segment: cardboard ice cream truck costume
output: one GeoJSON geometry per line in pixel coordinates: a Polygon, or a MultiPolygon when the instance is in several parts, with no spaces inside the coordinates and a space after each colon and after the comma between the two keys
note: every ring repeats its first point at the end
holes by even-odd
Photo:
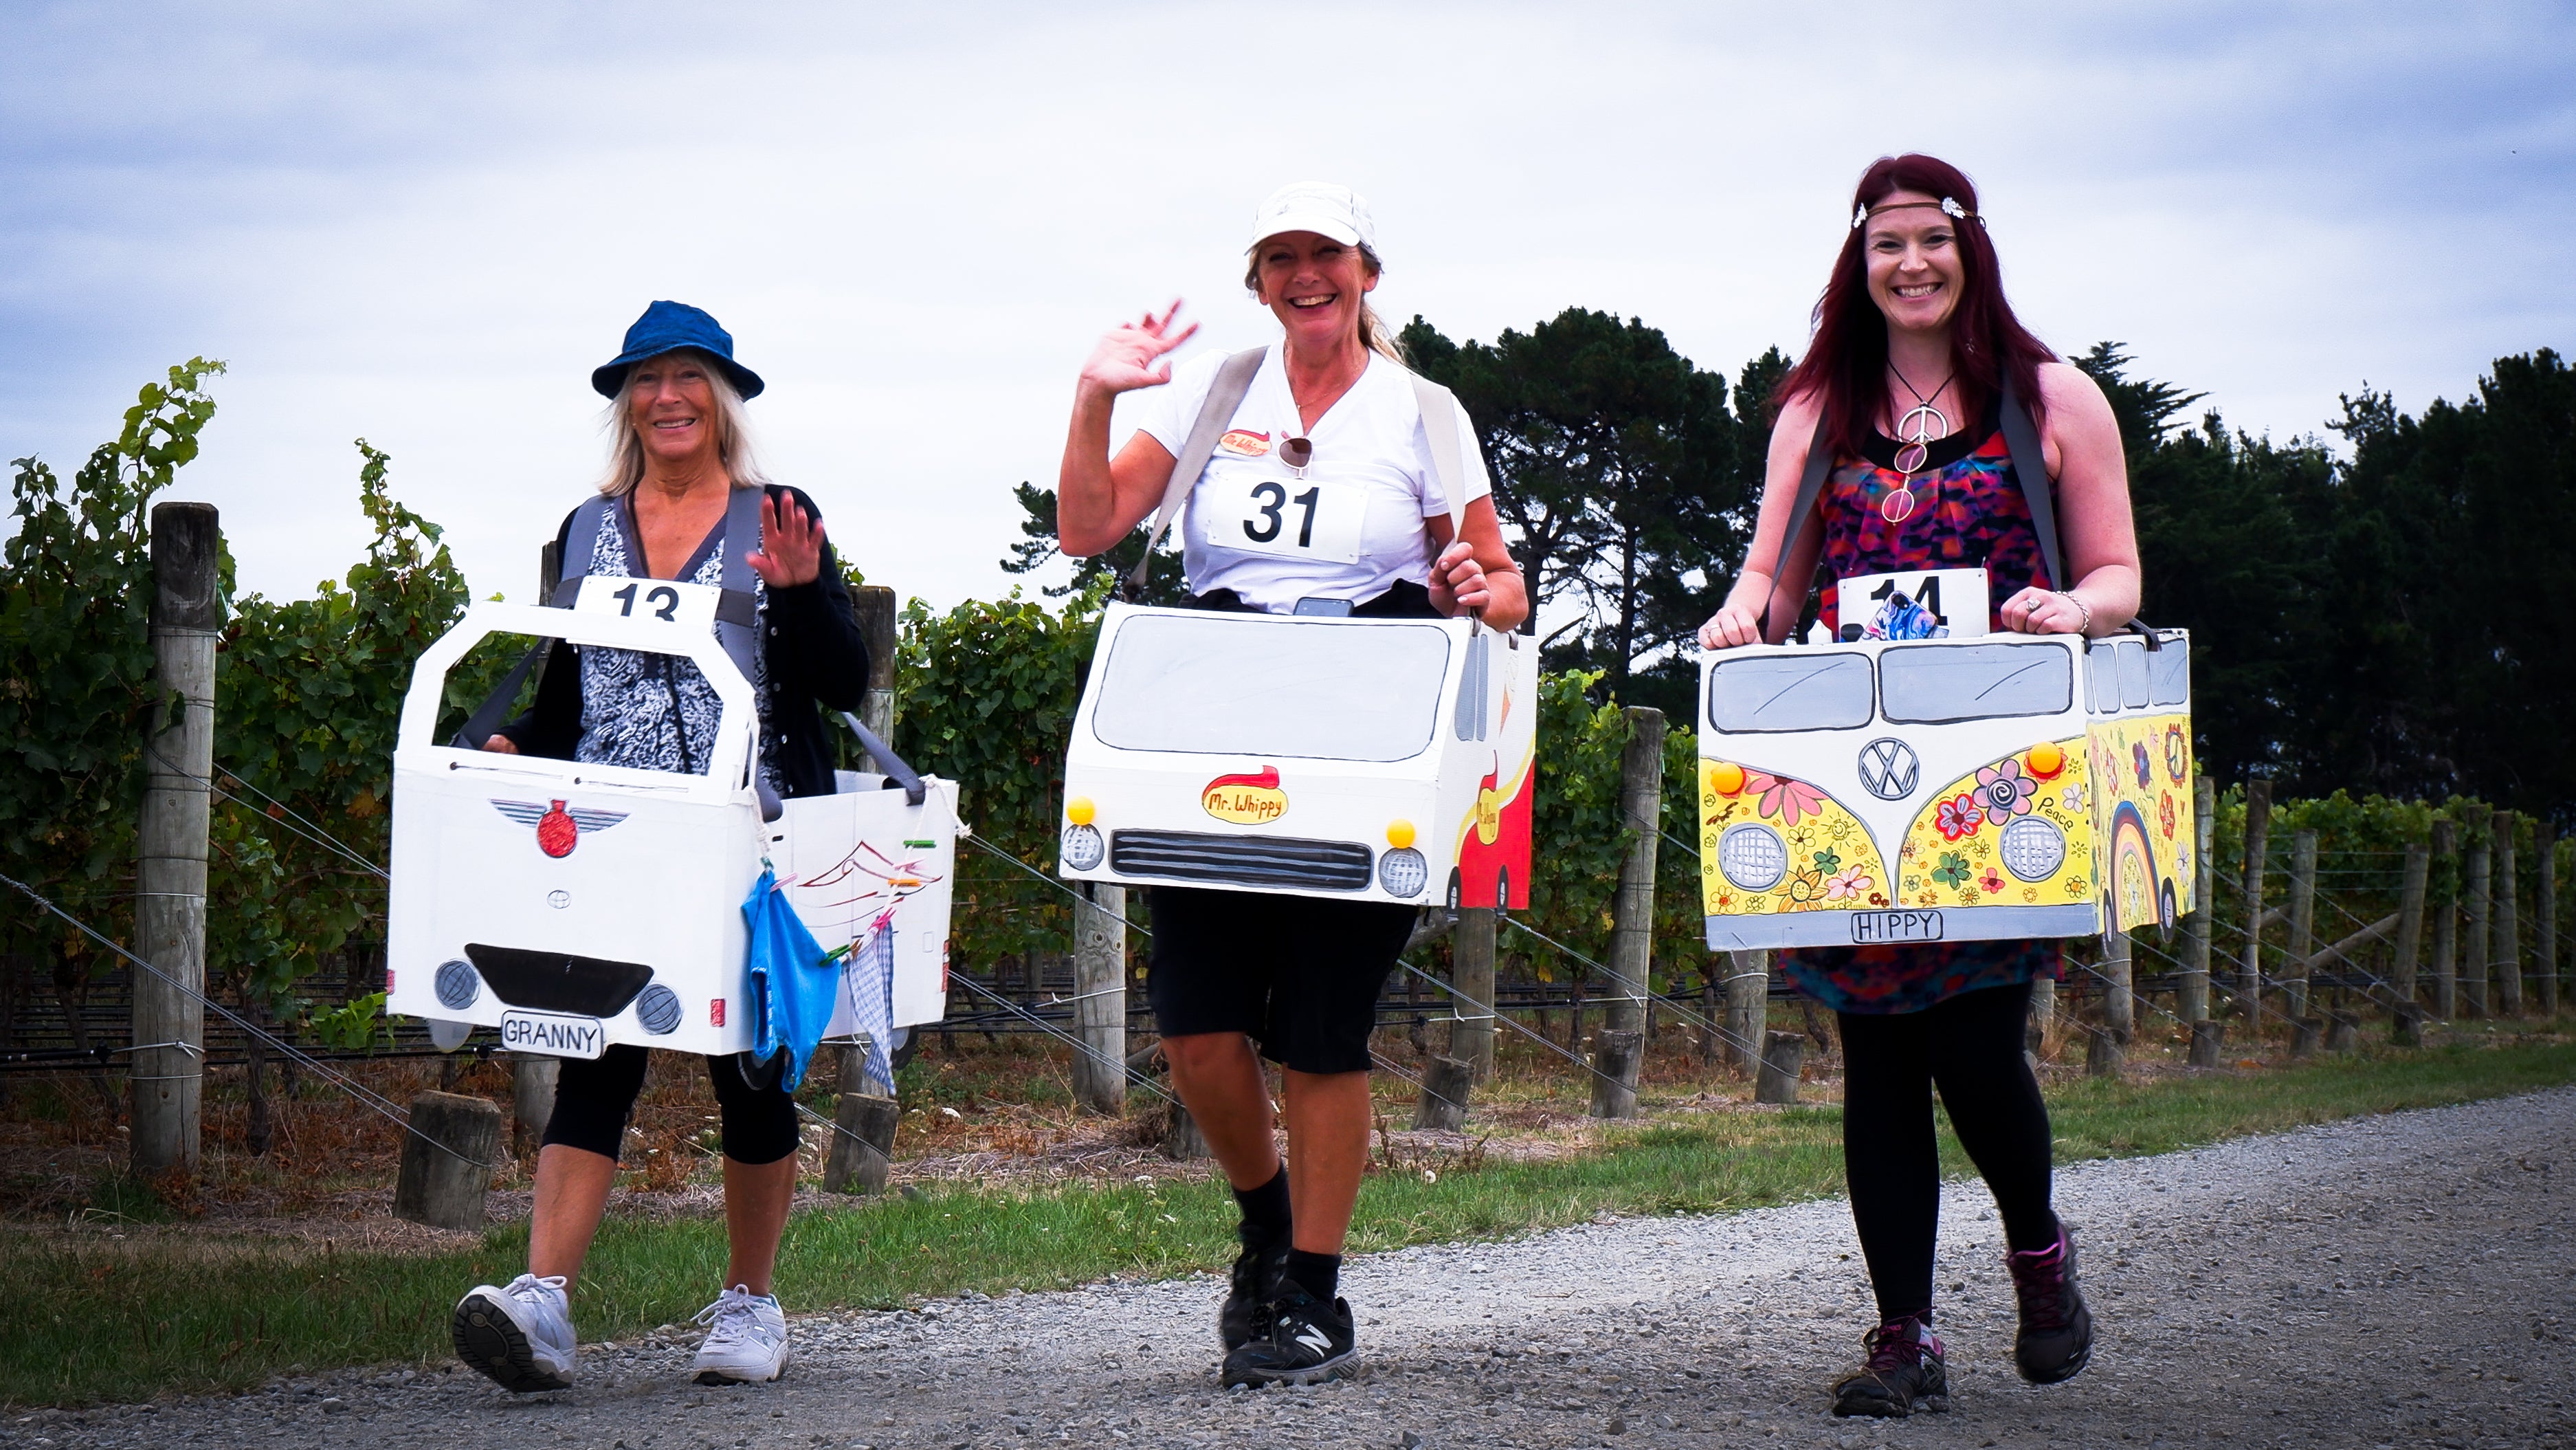
{"type": "Polygon", "coordinates": [[[1110,605],[1068,748],[1060,875],[1125,885],[1185,885],[1426,905],[1527,906],[1537,689],[1536,641],[1462,620],[1329,618],[1212,612],[1110,605]]]}
{"type": "Polygon", "coordinates": [[[760,1040],[759,1004],[751,995],[743,903],[766,866],[774,869],[798,918],[837,959],[843,977],[827,1038],[867,1030],[891,1051],[891,1030],[942,1018],[956,820],[953,785],[915,775],[862,731],[886,778],[842,772],[839,794],[778,800],[755,777],[758,725],[752,685],[711,626],[726,609],[719,589],[659,580],[592,577],[566,581],[564,608],[479,602],[420,658],[404,705],[394,763],[388,957],[388,1011],[427,1019],[440,1046],[456,1047],[474,1027],[494,1027],[508,1050],[590,1059],[617,1042],[707,1054],[750,1054],[760,1040]],[[704,773],[685,774],[486,752],[434,737],[448,673],[475,643],[494,633],[668,655],[695,662],[722,703],[721,719],[704,773]]]}
{"type": "MultiPolygon", "coordinates": [[[[1130,885],[1176,885],[1425,905],[1525,908],[1529,881],[1538,683],[1537,641],[1462,619],[1351,617],[1346,601],[1307,600],[1289,615],[1110,605],[1068,746],[1059,871],[1064,878],[1130,885]]],[[[1152,535],[1157,541],[1189,495],[1261,358],[1260,348],[1228,358],[1177,458],[1152,535]]],[[[1414,379],[1434,466],[1450,505],[1453,538],[1462,535],[1464,492],[1455,403],[1446,389],[1414,379]]],[[[1262,539],[1260,520],[1244,520],[1247,541],[1262,539]]],[[[1132,581],[1141,585],[1152,542],[1132,581]]]]}
{"type": "MultiPolygon", "coordinates": [[[[2107,638],[1986,632],[1984,570],[1958,569],[1840,580],[1844,641],[1728,648],[1704,656],[1700,692],[1700,809],[1704,910],[1712,950],[2075,937],[2172,922],[2194,908],[2194,831],[2188,634],[2140,627],[2107,638]],[[1910,615],[1919,638],[1872,638],[1910,615]]],[[[2030,500],[2050,578],[2064,578],[2045,491],[2030,500]]],[[[2015,430],[2008,395],[2007,428],[2023,478],[2036,477],[2037,444],[2025,421],[2015,430]]],[[[1807,518],[1821,473],[1813,467],[1793,518],[1807,518]]]]}

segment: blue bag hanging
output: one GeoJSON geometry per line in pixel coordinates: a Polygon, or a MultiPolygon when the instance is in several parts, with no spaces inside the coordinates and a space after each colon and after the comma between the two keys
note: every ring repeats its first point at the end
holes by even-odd
{"type": "Polygon", "coordinates": [[[838,972],[825,958],[826,953],[795,913],[771,871],[766,868],[741,907],[749,930],[750,1001],[757,1015],[756,1058],[767,1061],[783,1050],[787,1054],[780,1080],[784,1088],[794,1091],[832,1016],[838,972]]]}

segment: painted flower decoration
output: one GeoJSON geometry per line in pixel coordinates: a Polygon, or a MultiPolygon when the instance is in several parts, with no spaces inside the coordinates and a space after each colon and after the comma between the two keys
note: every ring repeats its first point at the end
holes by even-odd
{"type": "Polygon", "coordinates": [[[1954,798],[1940,802],[1936,808],[1935,826],[1945,841],[1955,841],[1974,832],[1983,821],[1983,814],[1972,795],[1964,793],[1954,798]]]}
{"type": "Polygon", "coordinates": [[[1967,882],[1972,872],[1965,855],[1960,853],[1945,852],[1941,854],[1940,865],[1930,874],[1933,880],[1944,885],[1959,886],[1967,882]]]}
{"type": "Polygon", "coordinates": [[[2159,793],[2158,807],[2161,829],[2164,836],[2170,839],[2175,835],[2177,827],[2177,817],[2171,794],[2159,793]]]}
{"type": "Polygon", "coordinates": [[[2182,729],[2177,725],[2167,727],[2164,745],[2167,772],[2174,783],[2179,784],[2185,779],[2187,772],[2187,745],[2182,729]]]}
{"type": "Polygon", "coordinates": [[[2152,781],[2152,766],[2149,753],[2144,742],[2137,742],[2132,745],[2132,764],[2137,783],[2142,788],[2147,787],[2152,781]]]}
{"type": "Polygon", "coordinates": [[[2079,781],[2066,786],[2060,793],[2060,801],[2063,808],[2070,813],[2080,813],[2086,808],[2087,794],[2085,786],[2079,781]]]}
{"type": "Polygon", "coordinates": [[[1977,885],[1983,891],[1989,894],[1999,894],[2006,889],[2007,884],[2002,875],[1989,865],[1977,879],[1977,885]]]}
{"type": "Polygon", "coordinates": [[[1886,907],[1889,903],[1889,899],[1883,892],[1871,891],[1867,898],[1869,905],[1876,907],[1886,907]]]}
{"type": "Polygon", "coordinates": [[[2035,782],[2025,774],[2018,759],[2006,759],[1998,765],[1982,768],[1978,771],[1976,793],[1988,817],[2000,823],[2012,817],[2028,814],[2032,809],[2037,788],[2035,782]]]}
{"type": "Polygon", "coordinates": [[[1815,865],[1820,871],[1830,873],[1840,870],[1841,860],[1838,853],[1830,849],[1814,851],[1812,858],[1815,865]]]}
{"type": "Polygon", "coordinates": [[[1824,892],[1824,879],[1821,872],[1810,870],[1793,873],[1784,893],[1792,903],[1799,905],[1810,905],[1820,900],[1824,892]]]}
{"type": "Polygon", "coordinates": [[[1787,825],[1796,825],[1803,814],[1822,816],[1823,794],[1816,788],[1796,780],[1756,772],[1749,775],[1747,789],[1758,792],[1758,814],[1765,819],[1778,815],[1787,825]]]}
{"type": "Polygon", "coordinates": [[[1855,900],[1871,892],[1876,882],[1858,866],[1829,878],[1826,884],[1826,900],[1831,901],[1855,900]]]}

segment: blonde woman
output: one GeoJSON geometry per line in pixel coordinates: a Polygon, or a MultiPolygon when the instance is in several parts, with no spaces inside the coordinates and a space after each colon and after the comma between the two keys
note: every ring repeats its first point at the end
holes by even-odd
{"type": "MultiPolygon", "coordinates": [[[[610,400],[611,463],[594,499],[575,510],[557,536],[567,574],[562,603],[583,575],[683,580],[742,595],[740,609],[719,609],[718,635],[753,682],[760,718],[760,782],[782,797],[832,793],[835,776],[817,708],[857,709],[867,675],[867,653],[818,511],[802,492],[767,483],[757,468],[742,405],[765,385],[733,357],[732,337],[701,309],[657,300],[629,330],[619,356],[592,373],[592,387],[610,400]]],[[[575,1346],[568,1299],[614,1183],[621,1140],[646,1069],[644,1048],[617,1044],[595,1060],[565,1059],[538,1163],[528,1271],[506,1286],[479,1285],[456,1306],[452,1333],[459,1358],[514,1392],[567,1388],[573,1378],[575,1346]]],[[[699,1317],[711,1325],[693,1366],[700,1383],[775,1380],[787,1361],[787,1327],[771,1286],[775,1258],[793,1194],[798,1136],[795,1105],[776,1080],[755,1084],[730,1057],[706,1059],[719,1105],[730,1256],[720,1295],[699,1317]]],[[[674,656],[557,644],[532,709],[487,739],[483,749],[690,774],[706,769],[721,713],[715,693],[695,664],[674,656]]]]}
{"type": "MultiPolygon", "coordinates": [[[[1188,485],[1182,560],[1194,601],[1201,608],[1379,616],[1476,614],[1507,631],[1528,613],[1521,579],[1502,541],[1481,457],[1465,449],[1463,539],[1455,536],[1412,377],[1366,297],[1383,273],[1366,204],[1345,186],[1308,182],[1279,189],[1255,213],[1246,285],[1280,322],[1282,339],[1257,354],[1206,355],[1174,369],[1165,358],[1196,330],[1174,325],[1179,306],[1104,335],[1081,372],[1059,483],[1060,540],[1068,555],[1097,554],[1115,545],[1157,508],[1201,423],[1221,422],[1224,436],[1188,485]],[[1140,429],[1111,456],[1110,415],[1116,395],[1146,388],[1140,429]]],[[[1147,984],[1175,1084],[1236,1192],[1242,1247],[1219,1318],[1226,1384],[1303,1383],[1345,1374],[1357,1363],[1352,1314],[1337,1294],[1340,1256],[1368,1149],[1370,1039],[1376,1000],[1416,917],[1410,906],[1158,885],[1148,895],[1153,934],[1147,984]],[[1262,1057],[1282,1064],[1289,1162],[1277,1153],[1262,1057]]],[[[1457,437],[1477,436],[1453,401],[1457,437]]]]}

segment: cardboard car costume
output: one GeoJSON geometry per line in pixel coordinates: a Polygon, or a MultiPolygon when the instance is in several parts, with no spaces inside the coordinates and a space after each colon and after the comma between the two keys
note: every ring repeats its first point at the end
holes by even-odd
{"type": "Polygon", "coordinates": [[[1728,648],[1704,656],[1700,692],[1702,878],[1708,941],[1713,950],[2082,936],[2172,922],[2196,905],[2188,634],[2163,629],[2087,641],[2075,635],[2021,635],[1728,648]]]}
{"type": "Polygon", "coordinates": [[[387,1009],[429,1020],[441,1045],[456,1046],[473,1026],[497,1028],[507,1049],[588,1059],[617,1042],[709,1054],[753,1052],[761,1042],[761,1005],[751,997],[744,900],[768,864],[797,914],[843,975],[826,1037],[863,1032],[890,1045],[892,1031],[945,1015],[947,931],[957,823],[954,785],[913,775],[887,752],[879,762],[909,789],[875,789],[882,778],[842,773],[840,793],[784,800],[768,821],[754,779],[758,727],[751,686],[708,628],[716,590],[652,581],[639,605],[635,580],[584,578],[574,610],[481,602],[421,657],[406,695],[394,763],[387,1009]],[[496,632],[671,655],[694,661],[719,697],[723,713],[704,773],[684,774],[485,752],[435,738],[448,674],[476,643],[496,632]],[[652,607],[667,592],[677,607],[652,607]]]}
{"type": "Polygon", "coordinates": [[[1538,681],[1536,641],[1460,619],[1381,619],[1213,612],[1111,604],[1068,747],[1060,875],[1128,885],[1166,884],[1415,904],[1526,907],[1529,878],[1538,681]]]}

